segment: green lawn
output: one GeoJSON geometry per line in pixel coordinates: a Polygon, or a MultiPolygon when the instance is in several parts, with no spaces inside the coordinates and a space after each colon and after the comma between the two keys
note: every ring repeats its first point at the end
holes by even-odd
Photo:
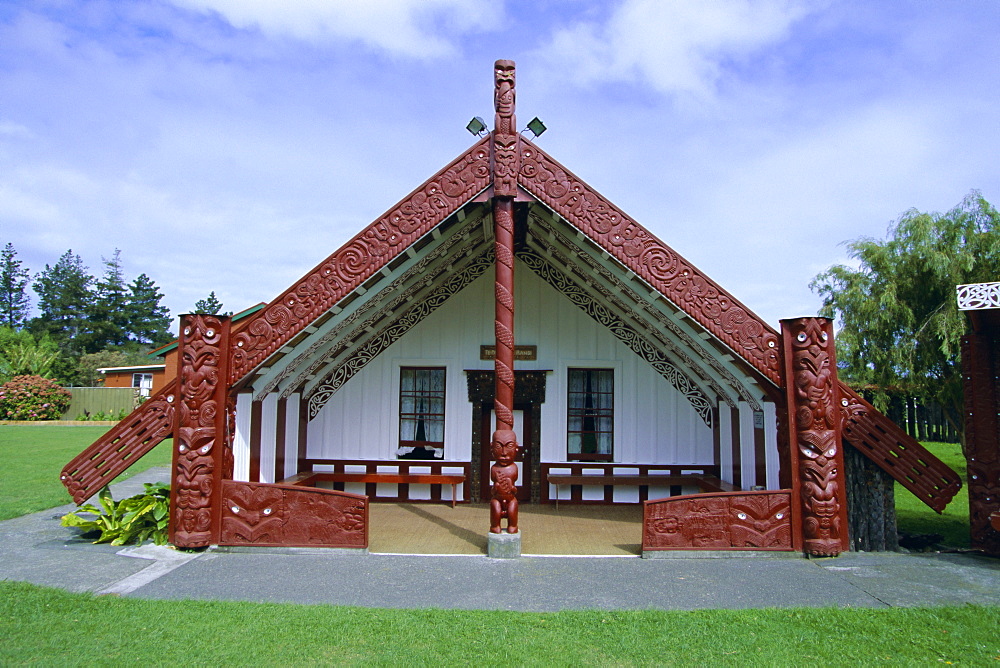
{"type": "Polygon", "coordinates": [[[212,601],[160,601],[75,594],[13,582],[0,583],[0,665],[388,665],[532,665],[557,666],[598,665],[773,666],[887,664],[950,664],[995,665],[1000,659],[1000,607],[963,606],[926,609],[795,609],[676,611],[570,611],[555,613],[524,613],[500,611],[399,610],[212,601]]]}
{"type": "MultiPolygon", "coordinates": [[[[0,594],[0,665],[177,665],[472,664],[495,665],[706,665],[775,666],[871,664],[1000,664],[1000,607],[963,606],[926,609],[822,609],[524,613],[479,611],[396,610],[213,601],[172,602],[74,594],[17,582],[1,581],[0,594]]],[[[38,427],[0,426],[0,520],[70,502],[57,477],[62,466],[104,432],[106,427],[38,427]]],[[[950,544],[968,544],[967,495],[963,492],[940,517],[903,489],[896,488],[900,528],[908,531],[944,534],[950,544]]],[[[170,441],[166,441],[130,469],[130,473],[170,463],[170,441]]],[[[965,467],[958,446],[931,443],[928,447],[965,477],[965,467]]]]}
{"type": "Polygon", "coordinates": [[[898,530],[912,534],[939,534],[943,536],[942,545],[957,547],[970,547],[969,524],[969,505],[967,483],[966,462],[959,444],[928,442],[922,444],[946,464],[959,474],[963,482],[963,487],[940,516],[936,513],[898,483],[895,484],[895,500],[898,530]]]}
{"type": "MultiPolygon", "coordinates": [[[[108,426],[38,426],[0,425],[0,499],[0,520],[46,509],[73,502],[59,478],[60,472],[67,463],[108,430],[108,426]]],[[[168,439],[159,445],[130,468],[118,479],[122,479],[154,466],[164,466],[170,463],[172,441],[168,439]]]]}

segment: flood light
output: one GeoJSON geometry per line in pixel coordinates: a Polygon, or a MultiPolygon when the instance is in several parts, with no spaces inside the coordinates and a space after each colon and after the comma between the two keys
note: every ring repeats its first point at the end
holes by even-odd
{"type": "Polygon", "coordinates": [[[475,116],[468,124],[466,128],[470,133],[476,136],[480,136],[486,128],[485,121],[481,117],[475,116]]]}
{"type": "Polygon", "coordinates": [[[534,117],[527,125],[526,130],[529,130],[536,138],[545,132],[547,128],[544,124],[538,117],[534,117]]]}

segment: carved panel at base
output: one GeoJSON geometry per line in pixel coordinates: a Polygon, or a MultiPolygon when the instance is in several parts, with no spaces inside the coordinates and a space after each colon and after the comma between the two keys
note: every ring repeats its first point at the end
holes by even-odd
{"type": "Polygon", "coordinates": [[[223,486],[222,530],[220,545],[235,545],[310,547],[366,548],[368,544],[368,500],[365,496],[336,491],[276,484],[224,481],[223,486]]]}
{"type": "Polygon", "coordinates": [[[773,491],[701,494],[646,501],[644,507],[642,550],[683,549],[722,550],[792,550],[792,531],[790,513],[791,493],[786,490],[773,491]]]}

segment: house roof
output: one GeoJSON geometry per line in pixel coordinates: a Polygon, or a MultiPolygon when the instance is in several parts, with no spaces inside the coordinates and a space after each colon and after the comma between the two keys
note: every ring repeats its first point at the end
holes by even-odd
{"type": "MultiPolygon", "coordinates": [[[[515,199],[515,217],[524,233],[515,253],[522,263],[605,326],[677,388],[708,422],[713,401],[745,402],[757,409],[764,396],[783,402],[782,354],[777,332],[715,282],[529,140],[517,134],[495,132],[478,141],[271,302],[244,314],[244,321],[230,338],[229,386],[252,390],[258,399],[271,392],[304,394],[313,413],[350,377],[434,309],[492,266],[490,205],[494,193],[515,199]]],[[[841,382],[845,439],[939,512],[962,485],[956,474],[841,382]]]]}
{"type": "MultiPolygon", "coordinates": [[[[782,360],[778,332],[695,266],[521,134],[499,136],[496,129],[452,161],[261,310],[231,338],[230,385],[252,389],[258,398],[271,391],[304,393],[312,413],[354,373],[489,264],[489,206],[499,168],[504,171],[503,194],[514,196],[527,231],[517,255],[524,263],[535,263],[550,283],[559,282],[587,296],[602,312],[596,315],[640,355],[651,349],[661,355],[645,359],[687,396],[697,410],[702,398],[755,403],[765,395],[782,402],[782,360]]],[[[845,438],[924,501],[940,510],[961,486],[959,477],[842,382],[845,438]]]]}
{"type": "Polygon", "coordinates": [[[165,364],[153,364],[149,365],[111,367],[99,368],[95,370],[102,374],[128,372],[137,372],[162,370],[165,368],[165,364]]]}
{"type": "MultiPolygon", "coordinates": [[[[528,140],[518,136],[518,151],[523,158],[517,201],[525,232],[516,257],[604,325],[668,379],[710,424],[711,407],[721,401],[734,406],[742,400],[758,410],[765,395],[781,384],[776,332],[694,266],[528,140]]],[[[312,414],[360,368],[441,303],[491,267],[492,231],[487,139],[478,142],[273,301],[231,340],[234,351],[232,381],[251,385],[258,398],[270,392],[302,392],[311,403],[312,414]]]]}

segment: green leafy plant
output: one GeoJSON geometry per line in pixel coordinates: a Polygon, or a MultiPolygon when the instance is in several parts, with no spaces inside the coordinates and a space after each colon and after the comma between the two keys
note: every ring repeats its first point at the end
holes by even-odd
{"type": "Polygon", "coordinates": [[[0,386],[0,419],[33,421],[58,419],[69,406],[71,398],[71,393],[53,381],[39,376],[21,375],[0,386]]]}
{"type": "Polygon", "coordinates": [[[151,538],[156,545],[166,545],[169,510],[169,487],[164,483],[145,483],[145,492],[117,501],[113,499],[109,488],[105,486],[99,494],[100,508],[87,504],[61,518],[62,526],[80,528],[84,534],[101,532],[95,543],[109,542],[113,545],[122,545],[130,543],[140,544],[151,538]],[[75,513],[89,513],[94,518],[84,518],[75,513]]]}

